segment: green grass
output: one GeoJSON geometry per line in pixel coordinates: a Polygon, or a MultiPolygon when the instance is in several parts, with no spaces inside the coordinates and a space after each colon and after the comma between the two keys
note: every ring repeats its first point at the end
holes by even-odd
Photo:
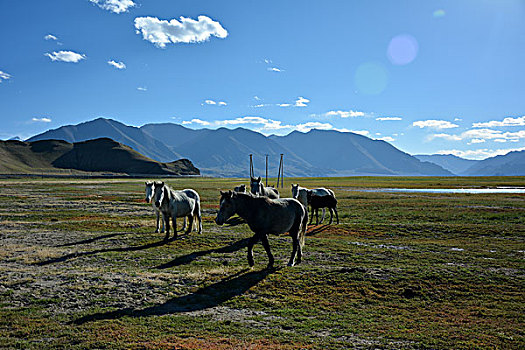
{"type": "Polygon", "coordinates": [[[286,235],[269,237],[277,268],[265,271],[267,259],[261,244],[255,246],[255,268],[247,269],[246,240],[252,234],[246,224],[217,226],[213,221],[218,206],[219,192],[244,182],[240,179],[171,179],[166,181],[176,188],[195,188],[202,197],[204,235],[192,233],[187,237],[165,243],[161,233],[154,233],[154,216],[150,205],[143,202],[145,181],[134,179],[88,180],[72,179],[0,179],[0,348],[145,349],[216,349],[249,348],[257,349],[436,348],[472,349],[525,347],[525,321],[523,289],[525,285],[525,194],[444,194],[359,192],[363,188],[451,188],[513,186],[525,186],[525,177],[461,178],[411,177],[289,178],[282,197],[290,196],[290,182],[307,187],[327,186],[336,192],[341,224],[309,227],[303,263],[292,268],[285,266],[291,251],[291,240],[286,235]]]}

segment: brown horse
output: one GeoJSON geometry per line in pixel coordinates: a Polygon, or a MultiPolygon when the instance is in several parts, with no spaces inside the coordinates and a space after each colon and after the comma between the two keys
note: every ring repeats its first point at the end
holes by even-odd
{"type": "Polygon", "coordinates": [[[267,234],[280,234],[288,232],[292,238],[293,244],[293,250],[288,265],[293,267],[297,254],[297,263],[301,262],[305,236],[308,222],[308,215],[303,205],[295,199],[290,198],[282,199],[271,199],[267,197],[256,197],[250,194],[239,193],[230,191],[226,192],[221,191],[220,208],[215,221],[220,226],[233,215],[237,214],[244,219],[254,234],[248,243],[248,262],[250,266],[254,266],[253,253],[253,246],[260,239],[269,259],[268,267],[272,267],[274,263],[274,258],[270,250],[267,234]]]}

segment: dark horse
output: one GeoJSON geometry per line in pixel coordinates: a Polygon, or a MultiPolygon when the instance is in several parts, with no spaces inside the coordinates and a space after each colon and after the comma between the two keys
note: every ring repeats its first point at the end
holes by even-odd
{"type": "Polygon", "coordinates": [[[250,228],[255,234],[250,239],[248,243],[248,262],[250,266],[254,266],[253,253],[253,246],[260,239],[269,259],[268,267],[272,267],[274,263],[274,258],[270,250],[267,234],[281,234],[288,231],[293,241],[293,250],[288,265],[293,267],[297,254],[297,263],[301,263],[302,252],[308,220],[308,215],[303,205],[295,199],[290,198],[284,199],[270,199],[266,197],[256,197],[250,194],[239,193],[230,191],[226,192],[221,191],[220,208],[215,221],[220,226],[233,215],[237,214],[246,221],[250,228]]]}

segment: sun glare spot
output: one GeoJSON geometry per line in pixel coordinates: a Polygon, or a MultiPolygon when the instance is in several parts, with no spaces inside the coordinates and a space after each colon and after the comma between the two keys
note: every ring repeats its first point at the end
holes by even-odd
{"type": "Polygon", "coordinates": [[[387,51],[387,55],[392,64],[397,65],[405,65],[411,63],[416,57],[419,49],[417,40],[413,37],[409,35],[399,35],[392,38],[389,44],[387,51]]]}

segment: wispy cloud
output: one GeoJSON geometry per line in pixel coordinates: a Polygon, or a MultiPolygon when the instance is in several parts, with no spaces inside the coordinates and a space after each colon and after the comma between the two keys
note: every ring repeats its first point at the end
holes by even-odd
{"type": "Polygon", "coordinates": [[[509,117],[505,118],[501,121],[496,121],[496,120],[485,122],[473,123],[472,127],[476,128],[497,127],[504,127],[521,126],[525,126],[525,116],[515,118],[509,117]]]}
{"type": "Polygon", "coordinates": [[[436,18],[440,18],[445,16],[446,14],[446,12],[442,9],[438,9],[433,12],[433,17],[436,18]]]}
{"type": "Polygon", "coordinates": [[[217,101],[209,99],[207,99],[200,105],[214,105],[221,106],[225,106],[228,104],[224,101],[217,101]]]}
{"type": "Polygon", "coordinates": [[[220,38],[226,38],[228,34],[227,30],[223,28],[219,22],[213,20],[206,16],[200,15],[197,20],[180,16],[179,19],[164,20],[154,17],[137,17],[134,22],[137,34],[142,34],[144,40],[146,40],[161,48],[165,48],[167,44],[186,43],[198,43],[206,41],[212,36],[220,38]]]}
{"type": "Polygon", "coordinates": [[[307,132],[313,129],[326,130],[330,130],[334,128],[332,124],[328,123],[314,122],[309,122],[305,123],[296,125],[295,129],[302,132],[307,132]]]}
{"type": "Polygon", "coordinates": [[[386,136],[384,137],[378,138],[375,140],[381,140],[387,142],[392,142],[396,140],[392,137],[390,136],[386,136]]]}
{"type": "Polygon", "coordinates": [[[47,53],[44,55],[48,57],[53,61],[59,61],[71,63],[76,63],[86,58],[86,55],[77,53],[72,51],[59,51],[57,52],[47,53]]]}
{"type": "Polygon", "coordinates": [[[461,136],[448,134],[444,133],[440,133],[438,134],[433,134],[428,137],[429,140],[434,140],[432,139],[439,138],[444,139],[448,141],[460,141],[464,139],[461,136]]]}
{"type": "Polygon", "coordinates": [[[137,5],[134,3],[134,1],[130,0],[88,0],[92,3],[105,10],[118,14],[126,12],[131,8],[137,5]]]}
{"type": "Polygon", "coordinates": [[[32,118],[33,123],[34,122],[38,122],[49,123],[52,121],[51,119],[46,117],[41,117],[43,118],[32,118]]]}
{"type": "Polygon", "coordinates": [[[49,34],[45,36],[44,37],[45,40],[50,40],[57,41],[58,39],[57,37],[51,34],[49,34]]]}
{"type": "Polygon", "coordinates": [[[332,117],[336,116],[338,117],[345,118],[364,117],[365,113],[360,111],[356,111],[350,110],[346,111],[338,110],[333,110],[325,113],[321,116],[328,117],[332,117]]]}
{"type": "Polygon", "coordinates": [[[442,129],[456,128],[459,125],[443,120],[422,120],[424,121],[419,121],[413,122],[412,126],[416,126],[421,128],[442,129]]]}
{"type": "Polygon", "coordinates": [[[4,80],[8,80],[12,78],[12,75],[9,74],[5,72],[1,71],[0,72],[0,83],[4,80]]]}
{"type": "Polygon", "coordinates": [[[207,126],[211,125],[211,123],[197,118],[195,118],[189,121],[183,121],[182,124],[185,125],[198,124],[203,126],[207,126]]]}
{"type": "Polygon", "coordinates": [[[489,149],[465,150],[449,149],[451,150],[441,150],[436,153],[439,154],[452,154],[463,158],[470,159],[474,159],[478,160],[496,156],[508,154],[509,152],[516,151],[524,151],[525,147],[520,148],[498,149],[489,149]]]}
{"type": "Polygon", "coordinates": [[[147,88],[145,87],[137,87],[137,90],[142,91],[147,91],[147,88]]]}
{"type": "Polygon", "coordinates": [[[300,96],[300,98],[299,96],[295,102],[294,106],[297,107],[307,107],[307,105],[310,101],[309,99],[305,98],[300,96]]]}
{"type": "Polygon", "coordinates": [[[268,71],[277,72],[282,72],[285,70],[275,67],[268,67],[267,69],[268,71]]]}
{"type": "Polygon", "coordinates": [[[111,61],[106,62],[110,65],[120,70],[125,69],[126,69],[126,67],[125,63],[121,62],[122,61],[117,62],[113,60],[109,60],[111,61]]]}
{"type": "Polygon", "coordinates": [[[350,130],[350,132],[364,136],[365,136],[369,137],[370,135],[370,131],[366,130],[350,130]]]}
{"type": "Polygon", "coordinates": [[[400,117],[379,117],[375,119],[378,121],[400,121],[403,119],[400,117]]]}

